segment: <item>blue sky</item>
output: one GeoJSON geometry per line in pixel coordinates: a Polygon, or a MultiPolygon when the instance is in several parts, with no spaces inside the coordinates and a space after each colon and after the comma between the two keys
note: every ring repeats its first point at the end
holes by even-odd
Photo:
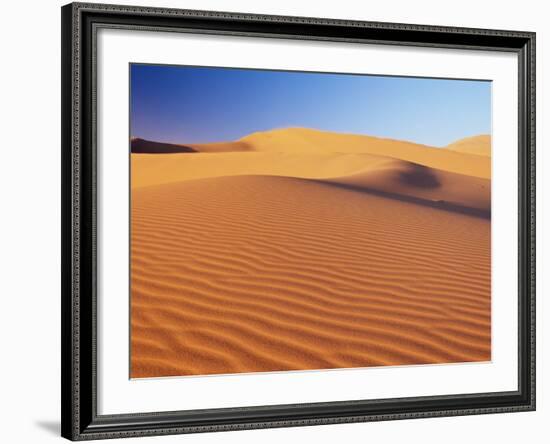
{"type": "Polygon", "coordinates": [[[475,81],[298,72],[221,68],[131,64],[131,136],[157,141],[181,143],[201,143],[235,140],[253,132],[288,127],[305,127],[338,132],[371,135],[411,141],[434,146],[444,146],[460,138],[491,132],[491,82],[475,81]]]}

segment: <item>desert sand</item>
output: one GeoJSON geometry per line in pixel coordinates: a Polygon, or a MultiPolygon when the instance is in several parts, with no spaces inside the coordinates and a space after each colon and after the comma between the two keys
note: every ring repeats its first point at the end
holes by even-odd
{"type": "Polygon", "coordinates": [[[447,149],[452,150],[459,152],[471,154],[476,154],[482,156],[491,156],[491,140],[489,135],[480,135],[462,139],[451,144],[446,147],[447,149]]]}
{"type": "Polygon", "coordinates": [[[201,145],[150,144],[140,140],[140,153],[132,152],[131,235],[131,374],[133,378],[378,366],[486,361],[491,360],[491,259],[490,255],[491,143],[489,135],[465,139],[441,149],[402,141],[297,128],[290,128],[251,134],[235,142],[201,145]],[[180,153],[173,146],[186,148],[180,153]]]}

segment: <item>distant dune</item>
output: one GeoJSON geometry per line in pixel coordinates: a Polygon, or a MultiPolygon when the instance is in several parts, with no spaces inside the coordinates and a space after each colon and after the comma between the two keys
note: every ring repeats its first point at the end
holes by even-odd
{"type": "Polygon", "coordinates": [[[490,159],[471,158],[463,154],[470,154],[466,152],[457,152],[404,141],[361,135],[335,133],[304,128],[286,128],[252,134],[241,139],[238,143],[245,142],[250,149],[261,152],[269,152],[295,154],[369,154],[413,162],[426,166],[478,177],[490,178],[490,159]]]}
{"type": "Polygon", "coordinates": [[[193,148],[196,152],[207,153],[239,152],[246,151],[253,151],[253,147],[251,147],[246,141],[240,140],[239,141],[229,142],[225,142],[202,144],[190,144],[189,146],[193,148]]]}
{"type": "Polygon", "coordinates": [[[131,138],[131,153],[150,154],[157,154],[180,153],[192,153],[196,151],[189,146],[173,144],[151,141],[139,138],[131,138]]]}
{"type": "Polygon", "coordinates": [[[451,144],[446,147],[447,149],[463,153],[473,154],[483,156],[491,156],[491,135],[480,135],[462,139],[455,142],[451,144]]]}
{"type": "Polygon", "coordinates": [[[177,375],[191,375],[481,361],[491,360],[491,196],[490,157],[459,150],[435,148],[399,141],[292,128],[253,134],[235,142],[191,146],[193,154],[132,154],[131,341],[131,376],[135,378],[177,375]]]}

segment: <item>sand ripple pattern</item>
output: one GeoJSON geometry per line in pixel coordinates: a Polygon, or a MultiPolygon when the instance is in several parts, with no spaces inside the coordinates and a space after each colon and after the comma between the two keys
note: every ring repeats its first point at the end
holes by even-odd
{"type": "Polygon", "coordinates": [[[345,189],[318,181],[274,176],[242,176],[210,178],[134,189],[132,193],[131,308],[131,376],[135,378],[180,375],[196,375],[478,361],[491,359],[490,246],[490,220],[345,189]]]}

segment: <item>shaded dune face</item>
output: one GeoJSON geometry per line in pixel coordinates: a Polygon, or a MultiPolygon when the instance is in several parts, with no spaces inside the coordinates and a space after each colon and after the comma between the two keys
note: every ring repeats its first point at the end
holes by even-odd
{"type": "Polygon", "coordinates": [[[157,154],[162,153],[166,154],[171,153],[191,153],[196,152],[196,150],[188,146],[157,142],[153,141],[146,140],[138,138],[131,138],[131,153],[153,154],[157,154]]]}
{"type": "Polygon", "coordinates": [[[402,146],[385,144],[392,157],[371,153],[379,148],[373,145],[364,153],[354,146],[323,144],[323,153],[309,152],[311,140],[308,131],[286,134],[285,144],[278,139],[281,135],[253,135],[234,152],[227,152],[231,144],[222,144],[219,154],[211,144],[208,151],[185,154],[132,154],[131,233],[131,377],[135,378],[401,365],[489,361],[491,357],[491,269],[490,174],[472,160],[480,155],[435,153],[438,169],[430,159],[431,147],[422,148],[416,156],[407,151],[406,160],[397,158],[402,146]],[[257,141],[268,139],[270,150],[257,141]],[[286,151],[270,151],[280,144],[286,151]],[[470,164],[475,174],[467,175],[470,164]]]}
{"type": "Polygon", "coordinates": [[[436,174],[433,173],[432,169],[421,165],[412,164],[411,167],[404,171],[399,171],[397,174],[397,180],[403,184],[403,185],[420,188],[427,188],[429,189],[441,187],[441,184],[436,174]]]}

